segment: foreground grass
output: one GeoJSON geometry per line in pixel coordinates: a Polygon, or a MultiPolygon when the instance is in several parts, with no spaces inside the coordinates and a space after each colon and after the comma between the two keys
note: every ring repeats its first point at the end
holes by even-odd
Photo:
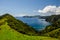
{"type": "Polygon", "coordinates": [[[13,29],[10,28],[7,24],[6,22],[5,24],[1,25],[0,28],[0,40],[57,40],[59,39],[47,37],[39,36],[30,36],[22,34],[18,32],[13,29]]]}

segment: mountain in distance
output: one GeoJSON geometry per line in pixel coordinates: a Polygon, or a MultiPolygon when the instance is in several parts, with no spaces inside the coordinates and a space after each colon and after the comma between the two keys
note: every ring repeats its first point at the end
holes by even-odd
{"type": "Polygon", "coordinates": [[[42,19],[46,19],[51,16],[45,16],[35,15],[33,16],[23,16],[23,18],[37,18],[42,19]]]}

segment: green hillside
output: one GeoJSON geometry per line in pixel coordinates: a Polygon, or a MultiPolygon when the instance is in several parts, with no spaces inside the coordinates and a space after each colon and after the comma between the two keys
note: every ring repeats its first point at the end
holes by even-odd
{"type": "Polygon", "coordinates": [[[60,20],[60,15],[52,15],[48,17],[47,16],[46,21],[50,22],[54,22],[58,20],[59,18],[60,20]]]}
{"type": "MultiPolygon", "coordinates": [[[[44,36],[32,36],[31,35],[29,36],[29,35],[25,35],[25,34],[19,32],[19,31],[17,30],[18,29],[18,26],[17,26],[17,29],[15,29],[16,25],[14,24],[14,22],[16,22],[17,23],[18,21],[13,17],[11,15],[7,14],[0,17],[0,40],[59,40],[55,38],[51,38],[51,37],[44,37],[44,36]],[[14,25],[10,24],[10,22],[13,22],[14,25]],[[13,22],[14,19],[14,22],[13,22]],[[9,20],[9,21],[8,21],[9,20]]],[[[28,30],[27,28],[23,28],[29,31],[29,32],[27,32],[28,33],[30,32],[30,34],[34,33],[35,31],[31,31],[31,30],[34,30],[34,29],[28,26],[29,26],[24,24],[22,21],[19,21],[20,22],[20,24],[18,23],[19,25],[22,25],[22,26],[19,26],[20,29],[21,29],[22,32],[22,29],[20,27],[23,27],[23,24],[25,25],[24,27],[27,26],[30,29],[28,30]],[[31,32],[33,32],[31,33],[31,32]]],[[[26,32],[26,31],[25,31],[26,32]]]]}
{"type": "Polygon", "coordinates": [[[33,36],[31,34],[34,34],[37,35],[36,32],[33,28],[30,27],[26,24],[21,21],[18,20],[18,21],[13,17],[11,15],[7,14],[0,17],[0,40],[60,40],[55,38],[51,38],[51,37],[44,37],[44,36],[33,36]],[[16,23],[18,23],[20,26],[16,25],[16,23]],[[27,34],[30,33],[30,35],[25,35],[27,34]],[[24,31],[22,31],[22,27],[24,31]],[[25,34],[24,32],[28,32],[25,34]],[[10,23],[11,21],[12,23],[10,23]],[[21,29],[21,30],[18,30],[21,29]],[[25,30],[28,30],[28,31],[25,30]],[[15,23],[15,22],[17,22],[15,23]],[[25,25],[23,26],[23,25],[25,25]],[[18,28],[20,28],[18,29],[18,28]],[[12,23],[13,23],[13,24],[12,23]],[[15,23],[15,24],[14,23],[15,23]],[[13,25],[14,24],[14,25],[13,25]],[[16,29],[15,28],[16,28],[16,29]],[[33,30],[33,31],[32,31],[33,30]],[[20,31],[21,31],[21,32],[20,31]]]}
{"type": "Polygon", "coordinates": [[[3,23],[0,27],[0,40],[57,40],[59,39],[47,37],[39,36],[30,36],[23,34],[20,33],[13,29],[12,30],[8,24],[7,26],[8,23],[6,21],[4,25],[3,23]]]}
{"type": "Polygon", "coordinates": [[[45,35],[52,37],[59,38],[60,38],[60,28],[57,29],[52,31],[44,34],[45,35]]]}
{"type": "Polygon", "coordinates": [[[46,36],[58,38],[60,38],[60,15],[53,15],[51,16],[45,20],[52,23],[52,24],[46,27],[44,30],[40,31],[40,34],[46,36]]]}
{"type": "MultiPolygon", "coordinates": [[[[35,29],[28,25],[19,20],[18,20],[11,15],[7,14],[3,15],[0,17],[1,20],[3,20],[8,23],[9,26],[13,29],[14,29],[19,32],[23,34],[32,35],[37,35],[37,31],[35,29]]],[[[1,22],[2,25],[4,22],[1,22]]]]}

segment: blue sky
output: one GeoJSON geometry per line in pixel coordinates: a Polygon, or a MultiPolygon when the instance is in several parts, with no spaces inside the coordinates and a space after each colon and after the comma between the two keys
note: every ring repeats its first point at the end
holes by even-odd
{"type": "MultiPolygon", "coordinates": [[[[56,8],[59,8],[60,7],[60,0],[0,0],[0,15],[5,14],[5,13],[8,13],[14,16],[23,16],[23,15],[45,15],[45,13],[40,12],[40,10],[42,11],[43,9],[46,8],[46,7],[51,6],[52,7],[55,6],[56,8]]],[[[50,7],[49,7],[50,8],[50,7]]],[[[44,11],[43,12],[44,12],[44,11]]],[[[49,12],[48,12],[49,13],[49,12]]],[[[47,14],[47,13],[46,14],[47,14]]]]}

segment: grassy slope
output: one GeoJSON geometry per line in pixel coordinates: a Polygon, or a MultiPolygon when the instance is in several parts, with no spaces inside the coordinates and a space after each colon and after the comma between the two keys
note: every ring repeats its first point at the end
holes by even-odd
{"type": "Polygon", "coordinates": [[[0,40],[59,40],[57,39],[48,37],[38,36],[30,36],[22,34],[18,32],[13,29],[10,28],[7,24],[7,22],[4,23],[6,24],[1,25],[0,28],[0,40]]]}
{"type": "MultiPolygon", "coordinates": [[[[13,29],[14,29],[19,32],[23,34],[32,35],[39,35],[35,32],[37,32],[35,29],[25,23],[24,24],[21,20],[17,20],[16,18],[11,15],[7,14],[3,15],[1,17],[2,20],[0,20],[0,21],[4,20],[4,21],[9,23],[7,24],[13,29]]],[[[3,23],[4,22],[0,23],[3,24],[3,23]]]]}
{"type": "Polygon", "coordinates": [[[57,29],[47,33],[44,34],[46,35],[53,35],[58,37],[59,39],[60,37],[60,28],[57,29]]]}

